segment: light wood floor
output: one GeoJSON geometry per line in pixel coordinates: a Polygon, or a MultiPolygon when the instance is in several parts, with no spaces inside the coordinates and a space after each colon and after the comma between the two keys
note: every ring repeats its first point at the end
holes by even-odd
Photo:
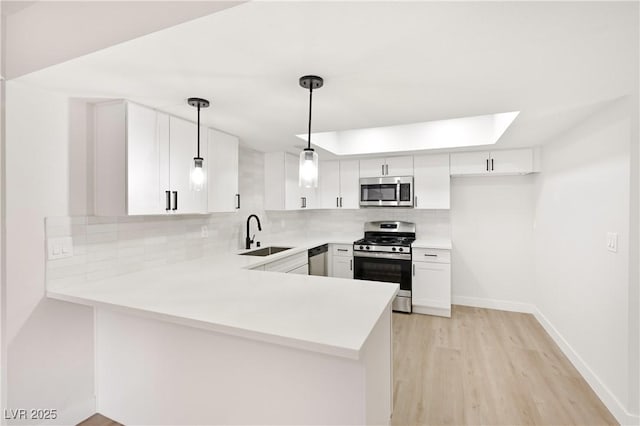
{"type": "Polygon", "coordinates": [[[420,315],[393,314],[394,344],[394,404],[393,425],[588,425],[617,424],[615,419],[532,315],[458,306],[454,306],[451,319],[420,315]]]}
{"type": "Polygon", "coordinates": [[[111,420],[99,414],[94,414],[94,415],[85,420],[76,426],[122,426],[121,424],[111,420]]]}
{"type": "MultiPolygon", "coordinates": [[[[394,343],[394,405],[392,425],[613,425],[618,423],[532,315],[457,306],[453,306],[451,319],[422,315],[393,314],[394,343]]],[[[83,422],[78,426],[122,426],[97,414],[83,422]]]]}

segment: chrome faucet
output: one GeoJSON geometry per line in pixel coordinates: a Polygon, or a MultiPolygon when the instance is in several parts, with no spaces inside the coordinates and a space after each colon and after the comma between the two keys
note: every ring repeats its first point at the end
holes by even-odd
{"type": "Polygon", "coordinates": [[[253,214],[252,214],[247,218],[246,227],[246,233],[245,246],[246,250],[251,248],[251,244],[254,242],[255,234],[251,237],[250,236],[250,222],[251,218],[255,218],[257,222],[259,232],[260,230],[261,232],[261,224],[259,219],[257,215],[253,214]]]}

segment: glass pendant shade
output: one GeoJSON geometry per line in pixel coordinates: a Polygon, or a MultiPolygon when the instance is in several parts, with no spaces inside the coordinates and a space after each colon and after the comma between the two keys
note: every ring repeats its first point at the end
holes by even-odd
{"type": "Polygon", "coordinates": [[[195,191],[199,191],[203,190],[205,185],[206,179],[206,175],[203,166],[203,158],[194,158],[194,161],[190,171],[190,182],[191,190],[195,191]]]}
{"type": "Polygon", "coordinates": [[[318,154],[312,149],[305,149],[300,153],[299,170],[299,186],[308,188],[317,187],[318,179],[318,154]]]}

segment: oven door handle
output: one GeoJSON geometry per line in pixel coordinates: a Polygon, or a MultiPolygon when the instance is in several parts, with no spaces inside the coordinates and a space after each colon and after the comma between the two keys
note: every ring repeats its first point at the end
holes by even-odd
{"type": "Polygon", "coordinates": [[[369,258],[376,258],[397,260],[404,261],[411,261],[411,253],[396,253],[374,252],[362,252],[358,251],[354,253],[354,257],[369,258]]]}

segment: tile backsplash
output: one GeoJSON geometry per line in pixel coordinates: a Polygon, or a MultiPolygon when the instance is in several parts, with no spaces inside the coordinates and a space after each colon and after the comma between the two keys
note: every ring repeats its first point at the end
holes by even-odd
{"type": "Polygon", "coordinates": [[[403,220],[417,223],[418,238],[432,237],[437,238],[449,237],[449,211],[443,210],[383,209],[284,211],[264,211],[263,187],[264,161],[262,153],[241,147],[239,181],[242,197],[241,210],[231,213],[216,213],[207,215],[167,216],[99,217],[94,216],[50,217],[45,220],[46,238],[71,237],[73,242],[73,256],[61,259],[48,260],[46,266],[47,284],[50,288],[92,281],[166,264],[213,255],[221,251],[236,251],[243,248],[247,215],[254,213],[260,217],[263,231],[258,233],[253,222],[251,230],[258,234],[255,239],[267,243],[271,240],[305,237],[318,238],[337,236],[350,238],[362,235],[364,222],[375,220],[403,220]],[[206,234],[203,238],[203,229],[206,225],[206,234]]]}

